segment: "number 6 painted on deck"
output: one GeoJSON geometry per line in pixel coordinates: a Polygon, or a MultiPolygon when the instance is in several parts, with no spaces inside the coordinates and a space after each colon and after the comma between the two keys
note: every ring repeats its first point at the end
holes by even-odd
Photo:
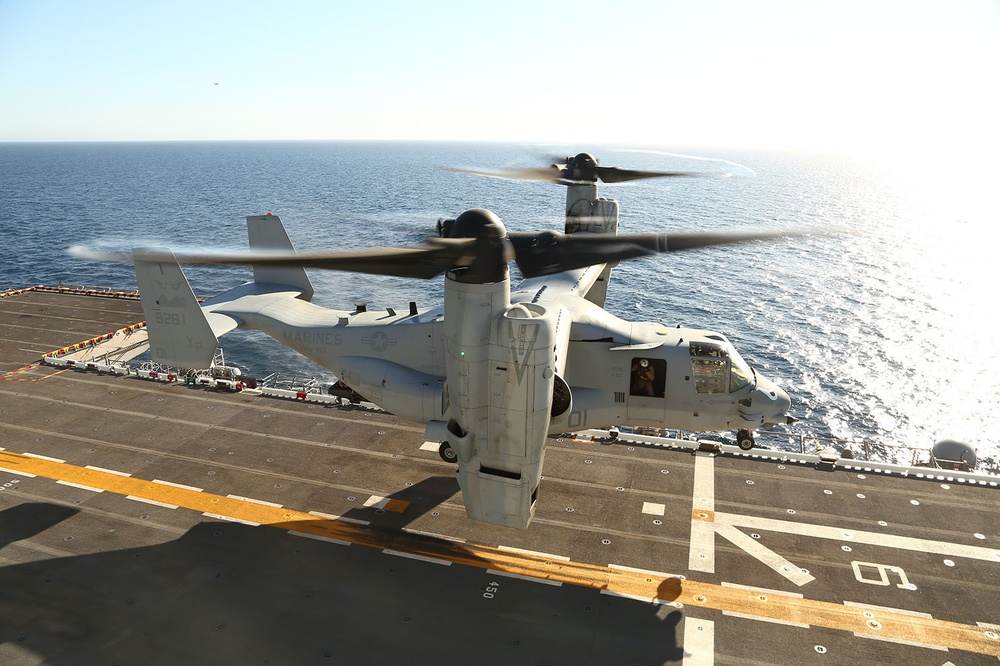
{"type": "Polygon", "coordinates": [[[897,574],[901,582],[896,584],[897,588],[909,589],[913,589],[913,587],[909,582],[904,571],[901,567],[867,562],[853,561],[852,566],[856,579],[860,582],[876,585],[885,586],[891,585],[887,571],[891,571],[897,574]],[[862,566],[874,568],[879,572],[879,578],[874,580],[865,578],[861,570],[862,566]]]}

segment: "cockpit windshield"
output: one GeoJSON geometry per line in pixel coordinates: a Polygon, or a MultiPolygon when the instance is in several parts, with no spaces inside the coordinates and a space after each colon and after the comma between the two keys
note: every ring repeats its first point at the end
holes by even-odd
{"type": "Polygon", "coordinates": [[[699,341],[689,345],[696,391],[703,394],[723,394],[737,391],[753,382],[752,371],[738,353],[728,345],[713,342],[699,341]]]}
{"type": "Polygon", "coordinates": [[[752,370],[735,349],[730,349],[730,356],[731,367],[729,392],[735,392],[742,388],[754,382],[752,370]]]}

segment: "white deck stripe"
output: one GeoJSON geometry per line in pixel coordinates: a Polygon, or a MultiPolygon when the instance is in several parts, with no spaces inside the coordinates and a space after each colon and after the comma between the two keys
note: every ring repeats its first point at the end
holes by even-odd
{"type": "Polygon", "coordinates": [[[451,561],[434,558],[388,549],[384,549],[382,553],[410,559],[446,566],[451,566],[452,562],[451,561]]]}
{"type": "Polygon", "coordinates": [[[566,561],[571,561],[570,557],[563,556],[542,552],[501,545],[499,545],[497,549],[504,551],[523,554],[555,560],[566,561]]]}
{"type": "MultiPolygon", "coordinates": [[[[762,593],[768,595],[777,595],[798,598],[804,598],[803,593],[798,593],[746,585],[722,581],[721,586],[726,587],[740,589],[762,593]]],[[[850,602],[843,602],[846,604],[850,604],[850,602]]]]}
{"type": "Polygon", "coordinates": [[[731,611],[723,611],[723,615],[728,616],[754,620],[808,629],[812,627],[808,624],[802,623],[749,614],[731,611]]]}
{"type": "Polygon", "coordinates": [[[14,470],[6,468],[0,467],[0,472],[10,473],[13,474],[30,478],[35,478],[37,475],[26,472],[14,470]]]}
{"type": "Polygon", "coordinates": [[[88,465],[84,468],[93,470],[112,474],[122,476],[129,477],[133,476],[129,473],[127,473],[95,466],[88,465]]]}
{"type": "Polygon", "coordinates": [[[196,487],[180,484],[162,480],[157,479],[153,479],[152,482],[173,487],[194,491],[199,492],[203,492],[204,489],[196,487]]]}
{"type": "Polygon", "coordinates": [[[849,601],[844,600],[843,604],[847,606],[861,608],[874,611],[881,611],[896,614],[900,614],[930,619],[934,617],[929,613],[889,607],[849,601]]]}
{"type": "Polygon", "coordinates": [[[684,620],[683,649],[684,654],[683,661],[683,666],[714,666],[714,622],[707,620],[687,616],[684,620]]]}
{"type": "Polygon", "coordinates": [[[451,536],[430,532],[408,528],[403,528],[403,531],[413,534],[449,541],[451,542],[464,543],[467,541],[462,538],[451,536]]]}
{"type": "Polygon", "coordinates": [[[127,495],[126,499],[145,503],[166,508],[171,509],[177,509],[178,506],[141,497],[127,495]]]}
{"type": "Polygon", "coordinates": [[[309,514],[315,516],[335,520],[341,520],[347,522],[363,525],[370,525],[370,521],[351,518],[340,515],[329,514],[316,511],[310,511],[309,514]]]}
{"type": "Polygon", "coordinates": [[[607,567],[611,568],[628,571],[635,573],[647,574],[652,576],[664,578],[671,578],[683,580],[687,578],[683,575],[663,572],[639,568],[630,567],[628,566],[609,563],[607,567]]]}
{"type": "Polygon", "coordinates": [[[242,524],[255,527],[260,526],[260,523],[238,519],[228,516],[206,512],[205,511],[202,515],[206,517],[242,524]]]}
{"type": "MultiPolygon", "coordinates": [[[[696,520],[692,517],[688,568],[695,571],[715,573],[715,537],[716,525],[706,520],[696,520]]],[[[695,462],[692,511],[702,510],[708,512],[714,512],[714,455],[702,452],[695,452],[695,462]]]]}
{"type": "Polygon", "coordinates": [[[648,597],[612,591],[607,589],[601,589],[599,594],[624,598],[639,601],[646,603],[671,606],[677,608],[683,608],[683,604],[679,602],[666,600],[655,597],[648,597]]]}
{"type": "Polygon", "coordinates": [[[50,461],[60,463],[66,463],[66,460],[56,458],[43,455],[25,452],[21,455],[28,457],[50,461]]]}
{"type": "Polygon", "coordinates": [[[562,586],[562,581],[555,581],[512,573],[500,571],[498,570],[488,569],[487,573],[505,577],[518,579],[535,583],[540,583],[555,586],[562,586]]]}
{"type": "Polygon", "coordinates": [[[780,555],[763,545],[757,540],[747,535],[730,525],[715,525],[716,532],[743,550],[792,582],[801,586],[816,579],[815,577],[807,573],[780,555]]]}
{"type": "Polygon", "coordinates": [[[643,514],[665,516],[665,504],[661,503],[643,502],[642,512],[643,514]]]}
{"type": "Polygon", "coordinates": [[[390,499],[385,497],[376,495],[371,495],[369,499],[365,501],[363,506],[367,507],[380,508],[384,508],[390,499]]]}
{"type": "Polygon", "coordinates": [[[288,534],[320,541],[332,543],[340,545],[350,546],[352,542],[346,541],[324,536],[289,530],[288,534]]]}
{"type": "Polygon", "coordinates": [[[248,502],[278,508],[282,508],[281,504],[274,503],[256,499],[238,495],[230,494],[226,497],[233,499],[235,499],[248,502]]]}
{"type": "MultiPolygon", "coordinates": [[[[844,601],[844,605],[872,611],[906,615],[930,619],[934,619],[929,613],[863,603],[858,602],[844,601]]],[[[882,637],[877,635],[864,632],[854,632],[854,636],[869,638],[876,640],[945,651],[949,651],[947,647],[943,646],[899,639],[882,637]]]]}
{"type": "Polygon", "coordinates": [[[917,647],[933,649],[941,651],[949,651],[948,647],[923,643],[901,639],[888,638],[868,633],[857,632],[853,632],[853,636],[864,638],[893,643],[917,647]]]}
{"type": "Polygon", "coordinates": [[[850,543],[859,543],[906,550],[997,562],[1000,562],[1000,551],[988,548],[931,540],[833,527],[725,513],[720,513],[715,516],[717,526],[724,525],[749,528],[757,530],[828,539],[850,543]]]}
{"type": "Polygon", "coordinates": [[[56,480],[57,484],[68,486],[97,493],[101,493],[105,490],[98,488],[93,487],[62,480],[56,480]]]}

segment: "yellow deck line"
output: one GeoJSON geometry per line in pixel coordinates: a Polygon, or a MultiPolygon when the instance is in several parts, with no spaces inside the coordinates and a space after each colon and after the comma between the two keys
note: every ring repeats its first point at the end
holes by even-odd
{"type": "Polygon", "coordinates": [[[408,532],[384,530],[345,521],[320,518],[312,514],[106,472],[0,450],[0,467],[55,480],[60,480],[202,512],[380,549],[389,549],[484,569],[497,570],[540,580],[565,583],[625,595],[681,603],[687,605],[833,629],[894,641],[905,641],[938,646],[1000,657],[1000,639],[992,638],[983,627],[810,599],[783,596],[607,566],[569,561],[492,547],[451,541],[408,532]]]}

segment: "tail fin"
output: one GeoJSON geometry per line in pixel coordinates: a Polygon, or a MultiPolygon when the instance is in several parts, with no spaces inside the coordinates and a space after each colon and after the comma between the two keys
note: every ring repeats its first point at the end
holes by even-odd
{"type": "Polygon", "coordinates": [[[210,368],[218,343],[217,335],[234,329],[238,322],[224,315],[209,313],[218,320],[213,327],[200,305],[172,252],[164,248],[134,249],[133,255],[142,308],[146,319],[151,355],[154,361],[169,366],[181,368],[210,368]]]}
{"type": "MultiPolygon", "coordinates": [[[[278,216],[269,214],[246,217],[250,249],[278,250],[295,250],[278,216]]],[[[281,267],[253,266],[254,281],[258,283],[269,283],[291,286],[303,292],[297,297],[310,302],[314,291],[304,269],[293,267],[281,267]]]]}

